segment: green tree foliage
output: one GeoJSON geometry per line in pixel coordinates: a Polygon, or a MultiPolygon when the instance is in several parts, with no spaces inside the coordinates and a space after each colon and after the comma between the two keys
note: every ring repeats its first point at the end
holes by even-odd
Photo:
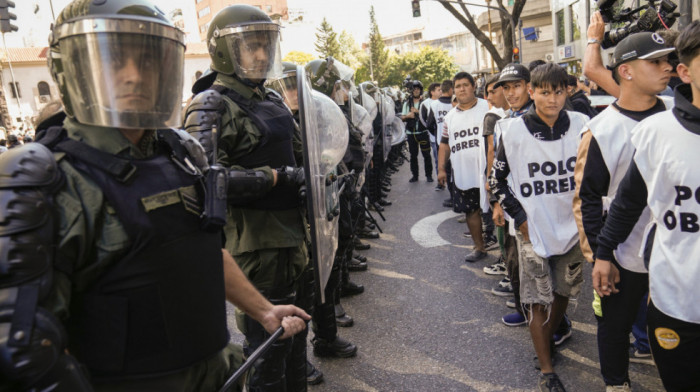
{"type": "Polygon", "coordinates": [[[439,83],[446,79],[452,79],[459,68],[455,63],[455,59],[445,50],[428,46],[424,46],[419,51],[406,53],[390,57],[386,70],[385,85],[402,85],[406,75],[411,75],[412,79],[419,80],[427,87],[430,83],[435,82],[439,83]]]}
{"type": "Polygon", "coordinates": [[[337,57],[340,53],[340,46],[337,34],[324,16],[321,25],[317,28],[315,48],[318,53],[320,58],[325,58],[330,56],[337,57]]]}
{"type": "Polygon", "coordinates": [[[374,7],[372,5],[370,12],[369,54],[362,63],[362,67],[358,71],[356,75],[356,80],[362,80],[357,77],[359,76],[369,75],[381,85],[386,86],[386,70],[389,58],[389,54],[382,39],[375,17],[374,7]]]}
{"type": "Polygon", "coordinates": [[[291,51],[285,55],[282,60],[285,61],[294,63],[298,65],[304,65],[316,58],[313,55],[309,53],[298,51],[291,51]]]}
{"type": "Polygon", "coordinates": [[[355,70],[361,67],[363,59],[366,55],[356,42],[351,34],[344,29],[340,34],[338,38],[340,48],[340,52],[338,56],[339,61],[355,70]]]}

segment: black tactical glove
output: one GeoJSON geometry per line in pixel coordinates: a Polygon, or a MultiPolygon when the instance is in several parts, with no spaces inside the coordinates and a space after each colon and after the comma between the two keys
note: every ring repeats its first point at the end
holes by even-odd
{"type": "Polygon", "coordinates": [[[305,172],[303,167],[296,167],[284,166],[277,169],[277,186],[295,186],[297,189],[305,185],[305,172]]]}

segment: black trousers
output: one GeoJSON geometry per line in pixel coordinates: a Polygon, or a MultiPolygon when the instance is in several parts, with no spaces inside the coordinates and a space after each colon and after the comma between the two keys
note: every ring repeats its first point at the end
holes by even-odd
{"type": "Polygon", "coordinates": [[[630,345],[629,336],[636,318],[641,300],[648,291],[648,274],[632,272],[621,267],[617,262],[613,262],[620,272],[620,282],[615,285],[620,291],[615,294],[601,298],[602,317],[596,316],[598,324],[597,337],[599,355],[602,375],[606,385],[621,385],[630,381],[628,372],[629,362],[629,349],[630,345]]]}
{"type": "Polygon", "coordinates": [[[700,324],[687,322],[673,318],[663,313],[654,306],[653,299],[649,304],[647,318],[649,340],[653,356],[658,368],[665,389],[670,392],[691,391],[695,392],[700,391],[700,348],[700,324]]]}
{"type": "Polygon", "coordinates": [[[419,149],[423,157],[426,177],[432,177],[433,168],[432,165],[431,148],[429,138],[429,133],[427,131],[417,134],[409,134],[407,137],[409,143],[410,161],[410,167],[413,177],[419,177],[418,155],[419,149]]]}

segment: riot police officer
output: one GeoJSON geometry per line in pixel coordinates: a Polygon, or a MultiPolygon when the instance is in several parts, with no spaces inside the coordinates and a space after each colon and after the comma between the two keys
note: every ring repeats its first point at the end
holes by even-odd
{"type": "Polygon", "coordinates": [[[56,114],[38,126],[38,140],[0,156],[2,226],[0,246],[0,354],[0,390],[102,391],[165,390],[193,391],[218,389],[227,379],[235,357],[227,329],[224,297],[235,304],[272,331],[282,323],[288,336],[304,328],[303,320],[284,316],[309,316],[294,306],[274,306],[254,289],[221,244],[220,227],[203,224],[204,192],[202,172],[208,169],[199,143],[170,127],[179,125],[184,53],[184,34],[169,23],[164,14],[146,0],[100,1],[75,0],[58,15],[50,38],[49,67],[60,92],[65,112],[56,114]]]}
{"type": "MultiPolygon", "coordinates": [[[[333,299],[323,304],[318,303],[314,312],[314,355],[321,356],[350,357],[356,354],[357,346],[337,335],[337,326],[350,327],[354,320],[346,314],[340,303],[340,297],[344,289],[346,295],[358,294],[364,291],[364,287],[349,280],[348,261],[352,254],[353,227],[350,214],[350,203],[355,194],[355,175],[350,172],[357,173],[364,169],[364,152],[362,148],[362,133],[353,126],[348,120],[349,142],[342,161],[338,166],[338,173],[343,179],[345,190],[339,197],[340,212],[338,245],[333,264],[333,271],[326,287],[327,297],[333,299]]],[[[349,109],[350,96],[356,89],[352,80],[353,72],[350,68],[330,57],[311,61],[305,67],[313,88],[334,100],[345,114],[349,109]]]]}
{"type": "MultiPolygon", "coordinates": [[[[222,9],[210,22],[207,37],[212,73],[208,78],[213,82],[209,89],[195,96],[188,110],[186,125],[206,119],[207,110],[218,105],[217,95],[224,97],[217,109],[220,132],[216,139],[219,164],[240,173],[239,180],[257,184],[256,192],[249,192],[247,200],[241,199],[229,205],[227,222],[225,227],[226,247],[249,279],[272,303],[283,304],[296,303],[296,284],[308,262],[305,240],[305,223],[300,208],[299,188],[303,181],[303,169],[297,165],[302,159],[293,117],[279,96],[264,87],[265,79],[280,77],[282,70],[279,40],[280,27],[258,8],[246,5],[234,5],[222,9]]],[[[280,340],[254,364],[254,370],[248,380],[248,390],[253,391],[306,391],[306,345],[280,340]]],[[[247,338],[243,350],[250,355],[269,335],[261,324],[244,314],[237,312],[237,325],[247,338]]]]}

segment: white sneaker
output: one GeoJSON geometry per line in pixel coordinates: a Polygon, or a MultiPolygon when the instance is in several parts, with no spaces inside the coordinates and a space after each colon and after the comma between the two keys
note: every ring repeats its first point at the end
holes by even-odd
{"type": "Polygon", "coordinates": [[[499,261],[489,266],[485,266],[483,269],[484,273],[488,274],[489,275],[507,275],[507,272],[505,262],[501,261],[499,261]]]}
{"type": "Polygon", "coordinates": [[[624,385],[612,386],[606,386],[606,392],[631,392],[632,390],[629,384],[627,383],[622,384],[624,385]]]}

